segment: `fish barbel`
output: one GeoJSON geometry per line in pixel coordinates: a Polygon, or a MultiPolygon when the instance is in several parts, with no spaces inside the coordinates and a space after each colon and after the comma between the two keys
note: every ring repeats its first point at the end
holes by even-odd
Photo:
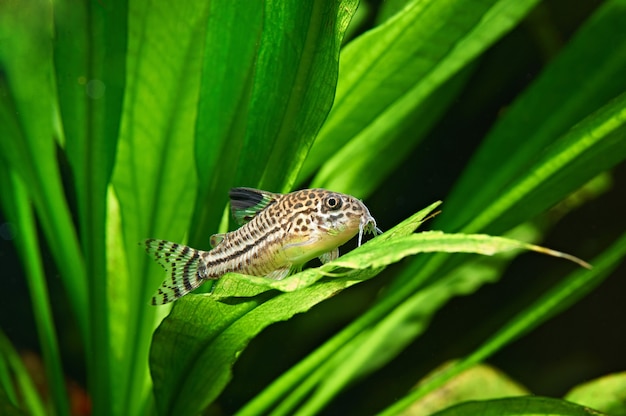
{"type": "Polygon", "coordinates": [[[358,233],[358,245],[361,245],[363,234],[369,232],[375,235],[381,233],[368,209],[360,200],[348,195],[321,189],[305,189],[286,194],[279,194],[248,188],[233,188],[229,193],[232,213],[236,220],[243,225],[235,231],[211,236],[211,251],[203,251],[165,240],[149,239],[145,241],[146,249],[170,274],[152,298],[152,305],[165,304],[175,300],[194,290],[207,280],[214,280],[229,272],[266,277],[279,280],[299,269],[307,262],[317,256],[324,263],[334,260],[339,256],[338,247],[348,241],[358,233]]]}

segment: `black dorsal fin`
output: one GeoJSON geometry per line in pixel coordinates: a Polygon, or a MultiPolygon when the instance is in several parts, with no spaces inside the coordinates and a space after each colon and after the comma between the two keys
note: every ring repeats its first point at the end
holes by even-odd
{"type": "Polygon", "coordinates": [[[232,213],[238,223],[243,224],[250,221],[256,215],[270,205],[276,202],[280,194],[277,194],[251,188],[240,187],[236,188],[232,188],[229,193],[231,208],[232,213]]]}

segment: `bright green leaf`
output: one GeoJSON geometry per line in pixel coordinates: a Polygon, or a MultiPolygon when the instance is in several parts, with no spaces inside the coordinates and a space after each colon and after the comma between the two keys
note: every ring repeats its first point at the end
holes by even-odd
{"type": "MultiPolygon", "coordinates": [[[[112,339],[114,351],[125,351],[114,363],[114,413],[143,414],[151,388],[147,367],[150,338],[157,318],[156,311],[147,303],[160,281],[159,270],[142,251],[137,243],[151,237],[182,240],[190,222],[196,190],[196,180],[193,151],[194,143],[194,129],[200,80],[201,51],[203,46],[203,32],[209,5],[200,2],[184,3],[134,1],[129,4],[128,29],[127,71],[121,131],[112,183],[119,207],[122,236],[117,246],[110,247],[125,253],[111,253],[109,258],[126,258],[127,271],[120,274],[131,279],[127,287],[128,308],[122,316],[111,315],[110,320],[126,322],[125,336],[112,339]]],[[[123,307],[109,310],[124,312],[123,307]]]]}
{"type": "Polygon", "coordinates": [[[622,372],[605,376],[594,380],[589,381],[572,389],[565,397],[566,400],[577,404],[594,408],[613,416],[621,416],[626,415],[626,373],[622,372]]]}
{"type": "MultiPolygon", "coordinates": [[[[449,231],[458,230],[473,221],[473,227],[462,231],[499,233],[514,225],[524,213],[522,221],[546,209],[598,173],[609,168],[625,157],[624,128],[617,128],[613,131],[618,137],[598,136],[597,128],[601,119],[612,113],[612,122],[623,125],[624,97],[610,101],[626,90],[626,77],[621,76],[626,70],[626,32],[620,29],[626,25],[626,1],[617,0],[604,3],[531,85],[507,110],[491,130],[446,201],[449,211],[440,217],[438,223],[442,228],[449,231]],[[565,162],[557,181],[548,181],[530,202],[518,200],[512,213],[517,219],[500,219],[500,225],[489,229],[479,228],[478,223],[487,224],[485,208],[509,194],[512,186],[522,180],[542,180],[537,177],[542,164],[551,160],[545,158],[546,152],[553,152],[558,148],[564,149],[568,145],[570,155],[578,149],[583,151],[578,155],[580,163],[563,155],[552,163],[565,162]],[[599,141],[612,141],[614,146],[598,145],[587,154],[583,144],[595,138],[599,141]],[[576,123],[580,123],[576,129],[571,129],[576,123]],[[484,218],[477,220],[479,214],[484,218]]],[[[490,221],[496,220],[491,213],[490,221]]]]}
{"type": "MultiPolygon", "coordinates": [[[[162,414],[192,414],[199,411],[219,394],[231,377],[231,368],[239,354],[257,333],[272,323],[287,319],[297,313],[301,313],[347,287],[375,276],[383,267],[416,253],[435,251],[464,252],[490,254],[524,248],[546,252],[545,249],[508,239],[481,235],[451,235],[429,232],[409,235],[439,203],[435,203],[407,220],[391,231],[391,236],[382,235],[379,241],[375,239],[339,258],[316,269],[307,270],[278,282],[268,281],[265,285],[262,278],[254,278],[233,274],[225,276],[226,283],[218,283],[215,295],[188,295],[177,302],[171,313],[163,322],[155,334],[151,356],[151,366],[158,408],[162,414]],[[281,294],[269,289],[277,289],[287,291],[281,294]]],[[[313,410],[307,408],[303,414],[313,414],[313,410]]],[[[425,294],[426,300],[439,298],[425,294]]],[[[394,339],[391,337],[379,337],[381,341],[394,339]]]]}
{"type": "MultiPolygon", "coordinates": [[[[415,416],[428,416],[455,404],[471,400],[480,400],[493,399],[505,397],[527,395],[528,391],[499,370],[486,364],[482,364],[473,367],[453,378],[440,388],[431,392],[415,403],[401,414],[415,416]]],[[[443,364],[444,368],[450,364],[443,364]]],[[[442,369],[435,369],[435,373],[442,369]]]]}
{"type": "Polygon", "coordinates": [[[458,81],[433,96],[443,85],[519,21],[537,1],[480,1],[447,0],[443,1],[412,1],[399,13],[351,43],[343,51],[336,99],[333,108],[314,145],[301,173],[301,178],[305,178],[322,166],[313,183],[320,186],[360,195],[368,194],[421,138],[437,119],[441,111],[449,104],[461,85],[458,81]]]}

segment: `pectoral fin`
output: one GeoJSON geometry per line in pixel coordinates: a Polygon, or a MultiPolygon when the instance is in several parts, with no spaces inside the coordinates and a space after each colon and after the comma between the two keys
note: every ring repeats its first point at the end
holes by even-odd
{"type": "Polygon", "coordinates": [[[240,225],[248,222],[268,206],[276,202],[281,195],[251,188],[238,187],[240,188],[232,188],[229,193],[232,214],[236,220],[240,225]]]}
{"type": "Polygon", "coordinates": [[[288,276],[290,271],[290,270],[289,266],[285,268],[281,268],[273,271],[267,275],[265,277],[270,278],[276,280],[281,280],[288,276]]]}
{"type": "Polygon", "coordinates": [[[338,258],[339,256],[339,250],[340,249],[336,248],[331,251],[324,253],[320,256],[318,257],[320,261],[324,264],[334,260],[338,258]]]}
{"type": "Polygon", "coordinates": [[[221,243],[224,239],[225,234],[223,233],[217,233],[219,234],[215,234],[210,237],[210,244],[212,248],[214,248],[221,243]]]}

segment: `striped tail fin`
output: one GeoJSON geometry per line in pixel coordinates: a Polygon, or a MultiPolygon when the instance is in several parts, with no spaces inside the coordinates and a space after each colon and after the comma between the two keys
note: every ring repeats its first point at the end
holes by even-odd
{"type": "Polygon", "coordinates": [[[200,255],[201,251],[179,244],[164,240],[154,239],[145,240],[145,247],[147,252],[155,257],[156,260],[165,270],[170,272],[170,277],[165,280],[152,298],[151,305],[162,305],[173,301],[181,297],[199,287],[205,280],[207,276],[207,271],[203,263],[200,255]]]}

